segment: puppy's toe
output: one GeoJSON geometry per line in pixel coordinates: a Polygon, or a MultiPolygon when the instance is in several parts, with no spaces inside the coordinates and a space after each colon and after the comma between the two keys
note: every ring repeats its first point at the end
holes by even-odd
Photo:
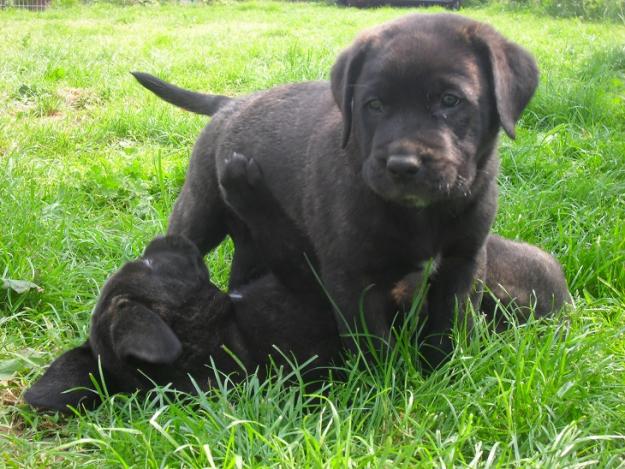
{"type": "Polygon", "coordinates": [[[260,186],[263,179],[262,172],[258,163],[253,158],[234,152],[232,155],[224,160],[224,169],[220,181],[223,188],[228,192],[234,192],[249,191],[260,186]]]}
{"type": "Polygon", "coordinates": [[[223,182],[227,184],[233,182],[240,182],[246,180],[247,174],[248,158],[242,154],[234,152],[231,156],[224,160],[225,165],[222,177],[223,182]]]}

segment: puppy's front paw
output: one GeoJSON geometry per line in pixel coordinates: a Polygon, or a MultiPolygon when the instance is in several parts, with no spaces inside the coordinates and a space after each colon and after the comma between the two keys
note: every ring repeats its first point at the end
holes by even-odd
{"type": "Polygon", "coordinates": [[[263,183],[263,177],[260,167],[253,158],[234,152],[230,157],[225,160],[225,166],[220,179],[220,183],[225,200],[235,211],[241,215],[247,210],[258,205],[259,199],[265,195],[266,189],[263,183]]]}

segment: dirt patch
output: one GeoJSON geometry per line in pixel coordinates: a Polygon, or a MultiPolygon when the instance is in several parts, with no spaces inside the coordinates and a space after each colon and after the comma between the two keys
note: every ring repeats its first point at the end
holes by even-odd
{"type": "Polygon", "coordinates": [[[0,404],[4,406],[12,406],[19,402],[19,391],[7,385],[0,385],[0,404]]]}
{"type": "Polygon", "coordinates": [[[63,114],[57,109],[51,109],[46,112],[45,117],[52,120],[60,120],[63,116],[63,114]]]}
{"type": "MultiPolygon", "coordinates": [[[[29,431],[33,430],[32,424],[27,424],[17,406],[25,405],[21,397],[23,389],[17,380],[0,382],[0,406],[3,410],[3,415],[0,421],[0,434],[22,436],[29,431]]],[[[58,416],[42,414],[36,421],[36,432],[57,432],[63,428],[63,418],[59,419],[58,416]]]]}
{"type": "Polygon", "coordinates": [[[101,98],[93,91],[88,89],[78,88],[72,88],[71,87],[58,89],[57,93],[66,105],[74,109],[82,109],[101,104],[101,98]]]}
{"type": "Polygon", "coordinates": [[[6,420],[0,423],[0,434],[9,434],[20,435],[24,432],[25,426],[25,422],[18,413],[8,409],[14,406],[20,402],[20,397],[21,391],[16,382],[9,381],[0,383],[0,404],[7,412],[6,420]]]}

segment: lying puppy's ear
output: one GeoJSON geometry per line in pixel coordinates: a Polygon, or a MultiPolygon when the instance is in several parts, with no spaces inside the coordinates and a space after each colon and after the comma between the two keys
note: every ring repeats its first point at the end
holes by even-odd
{"type": "Polygon", "coordinates": [[[130,300],[121,300],[116,307],[111,326],[111,338],[114,351],[118,358],[124,361],[138,360],[152,364],[171,364],[179,357],[182,351],[182,346],[178,338],[168,325],[158,315],[141,304],[130,300]]]}
{"type": "Polygon", "coordinates": [[[342,148],[345,148],[349,140],[351,130],[353,98],[353,91],[358,77],[362,69],[369,45],[364,39],[360,39],[353,45],[341,53],[333,67],[331,73],[331,87],[334,98],[342,114],[343,118],[342,148]]]}
{"type": "Polygon", "coordinates": [[[24,394],[25,401],[33,407],[45,410],[54,410],[68,413],[70,409],[66,406],[93,408],[100,402],[98,394],[92,390],[93,384],[89,375],[98,376],[98,362],[94,357],[88,344],[88,342],[63,354],[53,361],[42,377],[24,394]],[[68,389],[79,388],[69,391],[68,389]]]}
{"type": "Polygon", "coordinates": [[[532,56],[520,46],[508,41],[493,29],[485,25],[479,25],[474,32],[474,37],[486,48],[491,69],[491,76],[495,94],[496,106],[500,121],[502,127],[510,138],[515,138],[515,126],[520,116],[532,97],[537,87],[539,75],[536,63],[532,56]]]}

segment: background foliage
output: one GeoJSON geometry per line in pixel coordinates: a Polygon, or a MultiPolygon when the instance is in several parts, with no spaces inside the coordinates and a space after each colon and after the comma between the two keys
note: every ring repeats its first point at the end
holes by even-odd
{"type": "Polygon", "coordinates": [[[578,17],[586,19],[601,20],[608,20],[621,23],[625,22],[625,2],[622,0],[465,0],[465,6],[493,5],[497,5],[509,10],[522,9],[557,17],[578,17]]]}

